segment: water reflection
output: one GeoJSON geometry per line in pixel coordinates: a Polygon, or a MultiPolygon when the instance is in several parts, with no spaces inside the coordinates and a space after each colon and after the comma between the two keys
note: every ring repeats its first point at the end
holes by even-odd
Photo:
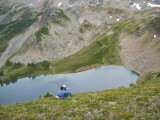
{"type": "Polygon", "coordinates": [[[77,73],[66,74],[52,75],[44,75],[36,76],[25,78],[18,80],[14,80],[13,84],[11,84],[1,85],[0,90],[0,104],[7,104],[15,102],[22,102],[37,99],[40,95],[44,95],[47,92],[49,92],[55,95],[56,95],[59,88],[62,84],[66,84],[71,90],[72,93],[77,93],[93,91],[97,91],[106,89],[115,88],[123,86],[127,87],[131,83],[136,83],[136,79],[139,77],[138,74],[133,71],[132,71],[120,66],[101,66],[103,67],[99,67],[92,69],[88,70],[77,73]]]}

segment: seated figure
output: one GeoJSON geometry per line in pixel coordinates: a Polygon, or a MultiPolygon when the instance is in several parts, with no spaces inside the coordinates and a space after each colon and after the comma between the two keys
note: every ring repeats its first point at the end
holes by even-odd
{"type": "Polygon", "coordinates": [[[60,99],[62,99],[66,98],[71,97],[71,93],[69,89],[69,88],[66,87],[66,85],[62,85],[61,87],[60,85],[60,90],[57,95],[56,97],[60,99]]]}

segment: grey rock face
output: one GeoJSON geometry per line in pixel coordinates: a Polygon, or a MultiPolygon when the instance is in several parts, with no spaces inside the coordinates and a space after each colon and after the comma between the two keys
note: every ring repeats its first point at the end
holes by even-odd
{"type": "MultiPolygon", "coordinates": [[[[24,34],[12,39],[9,46],[0,58],[1,63],[0,66],[2,66],[7,59],[15,53],[17,53],[11,59],[11,61],[24,63],[26,64],[32,62],[37,62],[45,60],[54,60],[63,58],[73,54],[79,51],[83,47],[89,45],[96,38],[98,34],[103,33],[105,30],[104,23],[114,22],[136,16],[141,17],[141,14],[131,14],[138,11],[138,12],[152,8],[147,5],[148,2],[155,3],[154,1],[150,0],[139,1],[139,0],[98,0],[50,0],[49,3],[50,8],[46,8],[42,10],[43,14],[39,17],[38,21],[31,26],[24,34]],[[35,33],[42,27],[46,24],[49,31],[49,35],[41,34],[41,39],[38,43],[35,33]],[[85,29],[83,33],[79,30],[82,28],[83,24],[87,20],[93,27],[85,29]],[[26,50],[22,53],[20,55],[19,51],[24,49],[26,50]],[[139,8],[136,7],[139,5],[139,8]]],[[[8,23],[14,20],[20,19],[19,15],[13,16],[8,16],[8,14],[0,15],[0,23],[3,24],[8,23]]],[[[33,3],[33,10],[34,8],[34,3],[36,3],[36,0],[21,0],[26,4],[33,3]]]]}

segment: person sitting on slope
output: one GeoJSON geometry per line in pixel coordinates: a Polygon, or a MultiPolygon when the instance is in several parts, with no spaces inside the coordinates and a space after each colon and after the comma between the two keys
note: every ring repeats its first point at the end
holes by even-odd
{"type": "Polygon", "coordinates": [[[66,87],[66,85],[62,85],[61,87],[60,85],[60,91],[58,93],[56,97],[60,99],[62,99],[67,98],[72,96],[71,92],[70,92],[69,88],[66,87]]]}

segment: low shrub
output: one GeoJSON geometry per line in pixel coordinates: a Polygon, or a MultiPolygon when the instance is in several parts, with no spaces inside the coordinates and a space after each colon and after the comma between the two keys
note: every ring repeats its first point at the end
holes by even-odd
{"type": "Polygon", "coordinates": [[[48,92],[42,97],[46,98],[54,96],[48,92]]]}

